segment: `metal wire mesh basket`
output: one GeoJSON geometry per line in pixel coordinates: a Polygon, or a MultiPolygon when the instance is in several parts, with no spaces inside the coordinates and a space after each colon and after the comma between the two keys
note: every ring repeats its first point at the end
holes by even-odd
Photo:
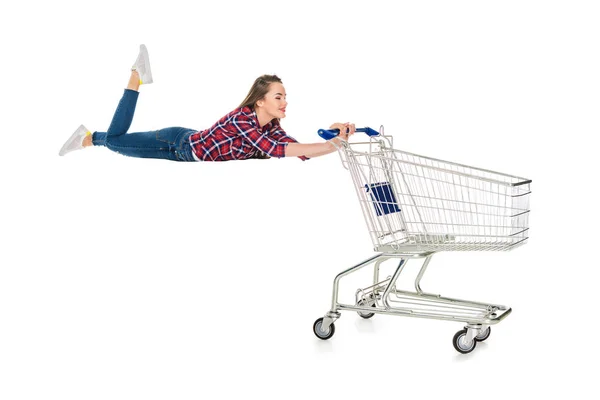
{"type": "Polygon", "coordinates": [[[368,142],[344,143],[339,152],[345,167],[350,171],[375,251],[459,251],[508,250],[525,243],[528,238],[529,196],[531,180],[501,173],[432,158],[394,149],[391,136],[372,136],[368,142]]]}

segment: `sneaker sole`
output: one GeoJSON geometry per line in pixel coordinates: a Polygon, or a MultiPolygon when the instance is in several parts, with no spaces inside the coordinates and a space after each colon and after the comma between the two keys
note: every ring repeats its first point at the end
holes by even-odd
{"type": "Polygon", "coordinates": [[[147,71],[146,76],[146,81],[142,81],[141,76],[140,79],[140,83],[144,84],[148,84],[153,83],[151,69],[149,61],[149,57],[148,52],[146,46],[142,44],[141,46],[140,44],[140,49],[143,61],[147,71]]]}

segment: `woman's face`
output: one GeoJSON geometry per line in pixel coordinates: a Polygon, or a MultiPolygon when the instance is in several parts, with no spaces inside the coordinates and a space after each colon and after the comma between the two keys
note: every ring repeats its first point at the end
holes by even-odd
{"type": "Polygon", "coordinates": [[[285,114],[287,105],[285,87],[280,83],[274,82],[269,85],[269,90],[265,96],[262,100],[257,101],[256,105],[259,107],[271,117],[274,118],[285,118],[286,114],[285,114]]]}

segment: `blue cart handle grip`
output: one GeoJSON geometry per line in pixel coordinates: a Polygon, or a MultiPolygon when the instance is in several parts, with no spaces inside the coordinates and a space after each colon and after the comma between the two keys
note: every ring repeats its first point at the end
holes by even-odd
{"type": "MultiPolygon", "coordinates": [[[[335,137],[339,135],[339,129],[319,129],[318,131],[318,135],[324,139],[327,140],[333,139],[335,137]]],[[[378,136],[379,132],[371,128],[367,127],[363,128],[358,128],[357,127],[356,132],[363,132],[367,134],[369,136],[378,136]]]]}

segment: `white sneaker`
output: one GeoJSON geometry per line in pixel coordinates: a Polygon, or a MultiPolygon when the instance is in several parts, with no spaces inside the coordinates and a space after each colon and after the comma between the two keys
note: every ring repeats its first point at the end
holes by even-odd
{"type": "Polygon", "coordinates": [[[59,156],[63,156],[72,151],[83,149],[84,147],[82,143],[84,138],[88,135],[91,135],[91,132],[82,124],[71,136],[64,144],[59,152],[59,156]]]}
{"type": "Polygon", "coordinates": [[[132,70],[136,70],[140,77],[140,84],[149,84],[153,82],[148,53],[146,46],[143,43],[140,47],[140,51],[135,63],[132,67],[132,70]]]}

